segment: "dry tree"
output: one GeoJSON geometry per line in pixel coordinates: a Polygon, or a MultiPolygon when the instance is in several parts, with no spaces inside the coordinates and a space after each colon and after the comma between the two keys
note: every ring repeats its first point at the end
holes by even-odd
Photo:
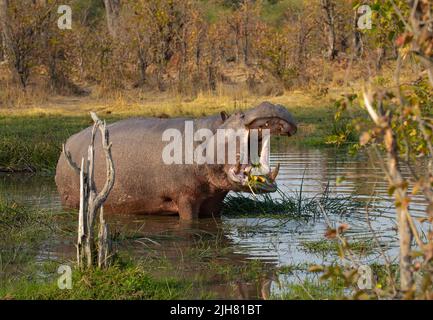
{"type": "Polygon", "coordinates": [[[80,200],[77,247],[77,261],[80,268],[96,266],[101,267],[105,267],[109,266],[112,255],[112,249],[109,234],[108,226],[104,218],[103,211],[103,205],[107,198],[114,184],[115,178],[115,174],[114,165],[111,152],[111,144],[109,140],[109,133],[107,129],[105,121],[101,121],[95,113],[91,112],[91,116],[94,122],[90,143],[86,160],[83,156],[80,168],[73,161],[70,154],[63,144],[63,151],[69,164],[80,177],[80,200]],[[98,194],[94,180],[95,164],[95,139],[98,129],[101,134],[102,149],[105,155],[106,163],[106,180],[102,189],[98,194]],[[95,236],[98,229],[98,237],[95,236]]]}

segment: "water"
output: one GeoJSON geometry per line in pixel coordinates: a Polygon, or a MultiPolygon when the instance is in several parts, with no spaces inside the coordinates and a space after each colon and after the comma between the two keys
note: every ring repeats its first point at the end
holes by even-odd
{"type": "MultiPolygon", "coordinates": [[[[303,243],[311,241],[323,240],[328,224],[337,225],[345,223],[350,226],[347,235],[351,241],[371,240],[375,234],[382,245],[382,250],[377,249],[370,254],[353,258],[360,264],[383,261],[383,252],[393,259],[397,257],[396,242],[395,215],[385,179],[377,161],[373,161],[366,154],[350,158],[347,154],[327,149],[317,149],[293,150],[290,146],[277,144],[273,146],[270,165],[281,164],[280,174],[277,180],[283,192],[291,193],[300,192],[301,186],[304,196],[315,196],[328,187],[337,196],[352,196],[364,204],[359,210],[349,216],[331,215],[326,219],[317,219],[308,222],[265,218],[236,218],[206,219],[190,224],[180,222],[177,217],[123,216],[115,216],[109,217],[113,232],[130,236],[119,242],[120,249],[129,251],[137,257],[162,256],[175,264],[188,265],[178,273],[186,277],[209,276],[207,267],[203,266],[203,261],[211,260],[217,264],[226,265],[229,261],[232,266],[256,259],[261,260],[272,267],[318,263],[329,263],[339,259],[336,254],[311,253],[305,250],[303,243]],[[369,207],[371,228],[368,223],[366,211],[369,207]],[[343,177],[343,182],[336,184],[343,177]]],[[[0,177],[0,195],[5,198],[36,207],[62,210],[53,177],[3,174],[0,177]]],[[[257,284],[243,281],[229,281],[218,276],[207,282],[207,288],[214,292],[218,298],[263,297],[270,293],[278,293],[280,289],[277,283],[284,281],[292,281],[294,277],[280,276],[265,272],[265,276],[257,284]]],[[[43,255],[64,257],[69,255],[72,259],[75,251],[72,238],[69,242],[60,242],[53,246],[50,253],[45,247],[43,255]]],[[[420,216],[425,208],[421,198],[415,198],[411,209],[420,216]]]]}

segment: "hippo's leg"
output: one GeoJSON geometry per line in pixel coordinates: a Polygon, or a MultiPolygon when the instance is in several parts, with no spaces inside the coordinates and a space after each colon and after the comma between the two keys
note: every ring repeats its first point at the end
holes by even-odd
{"type": "Polygon", "coordinates": [[[198,202],[197,199],[193,199],[192,197],[184,195],[180,195],[178,202],[178,208],[179,216],[181,220],[193,220],[198,218],[201,203],[198,202]]]}
{"type": "Polygon", "coordinates": [[[221,192],[214,196],[205,200],[202,204],[200,208],[200,216],[203,217],[208,217],[219,216],[221,211],[224,199],[226,197],[227,193],[228,192],[221,192]]]}

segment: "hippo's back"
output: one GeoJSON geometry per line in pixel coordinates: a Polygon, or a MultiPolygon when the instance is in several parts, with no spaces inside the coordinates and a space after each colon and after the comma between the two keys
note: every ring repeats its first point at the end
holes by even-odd
{"type": "MultiPolygon", "coordinates": [[[[109,132],[116,177],[114,186],[104,207],[107,212],[114,211],[119,211],[131,213],[143,213],[147,210],[157,211],[160,200],[177,193],[180,188],[194,188],[195,181],[191,178],[195,171],[195,165],[165,165],[162,158],[162,150],[167,146],[167,142],[162,141],[163,132],[168,129],[176,129],[183,132],[186,119],[133,118],[116,122],[107,126],[109,132]]],[[[77,208],[79,204],[79,177],[68,164],[64,155],[62,154],[57,164],[56,183],[63,203],[66,207],[77,208]]],[[[72,160],[80,166],[82,157],[87,157],[87,152],[91,137],[92,126],[70,137],[66,143],[66,150],[70,152],[72,160]]],[[[96,133],[95,148],[95,180],[98,191],[102,188],[106,178],[106,168],[104,155],[101,147],[100,132],[96,133]]],[[[196,127],[207,126],[212,126],[212,119],[196,122],[196,127]]]]}

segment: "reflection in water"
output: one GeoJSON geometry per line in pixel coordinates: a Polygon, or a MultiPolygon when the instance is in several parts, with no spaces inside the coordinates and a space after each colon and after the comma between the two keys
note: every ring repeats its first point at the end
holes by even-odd
{"type": "MultiPolygon", "coordinates": [[[[113,232],[123,239],[118,242],[122,250],[129,250],[137,257],[155,256],[164,257],[175,264],[192,265],[182,269],[183,277],[206,277],[206,286],[219,297],[253,298],[258,297],[265,298],[269,296],[271,290],[278,290],[276,283],[280,280],[272,272],[266,273],[257,282],[241,281],[228,281],[211,273],[203,264],[208,255],[217,264],[241,265],[252,259],[259,259],[272,266],[281,266],[308,263],[325,263],[338,257],[329,255],[323,256],[305,252],[300,244],[307,241],[324,239],[325,230],[327,226],[323,220],[312,221],[308,223],[267,218],[236,218],[206,219],[190,224],[181,223],[177,217],[123,216],[110,216],[109,220],[113,232]]],[[[352,195],[367,205],[373,197],[375,201],[371,205],[371,224],[391,256],[396,256],[395,243],[396,234],[392,204],[387,192],[387,184],[378,165],[371,162],[366,155],[359,155],[355,158],[330,150],[292,150],[284,144],[272,145],[271,163],[273,167],[278,161],[281,165],[278,182],[283,192],[293,193],[299,191],[301,187],[305,196],[311,196],[321,192],[328,184],[335,194],[347,196],[352,195]],[[336,179],[345,176],[342,183],[337,185],[336,179]]],[[[60,205],[53,178],[37,176],[2,174],[0,178],[0,196],[17,202],[44,208],[60,210],[60,205]]],[[[333,216],[329,218],[335,223],[347,223],[351,226],[348,236],[355,239],[372,239],[372,233],[367,223],[365,210],[361,209],[358,213],[348,216],[333,216]]],[[[72,239],[70,242],[60,242],[54,246],[63,257],[69,254],[72,259],[75,253],[72,239]]],[[[411,208],[420,213],[424,208],[422,200],[416,197],[411,208]]],[[[381,260],[379,252],[362,258],[362,263],[381,260]]]]}
{"type": "Polygon", "coordinates": [[[16,202],[25,205],[35,206],[40,208],[61,209],[60,199],[57,192],[53,176],[46,176],[18,173],[14,174],[8,173],[0,173],[0,197],[7,200],[16,202]]]}

